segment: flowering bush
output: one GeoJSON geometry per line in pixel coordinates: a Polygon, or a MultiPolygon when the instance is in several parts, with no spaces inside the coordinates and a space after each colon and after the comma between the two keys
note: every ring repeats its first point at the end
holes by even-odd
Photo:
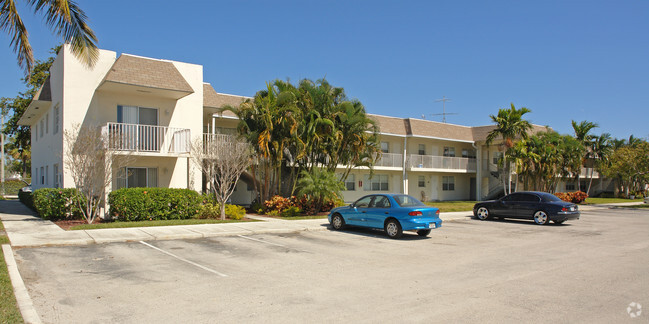
{"type": "Polygon", "coordinates": [[[580,191],[575,191],[577,192],[571,192],[565,193],[559,192],[554,194],[559,198],[564,201],[573,203],[577,204],[581,203],[586,200],[587,196],[589,195],[584,192],[580,191]]]}
{"type": "Polygon", "coordinates": [[[264,206],[265,204],[266,210],[267,211],[274,211],[281,212],[290,207],[293,206],[291,199],[283,197],[276,195],[277,196],[273,196],[270,200],[265,201],[264,206]]]}

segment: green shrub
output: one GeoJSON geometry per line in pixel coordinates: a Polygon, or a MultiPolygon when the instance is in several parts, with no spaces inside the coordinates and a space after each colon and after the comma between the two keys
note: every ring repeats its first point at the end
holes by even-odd
{"type": "Polygon", "coordinates": [[[280,216],[280,212],[276,210],[270,210],[268,211],[267,211],[266,215],[276,217],[280,216]]]}
{"type": "MultiPolygon", "coordinates": [[[[18,179],[11,179],[4,182],[4,195],[18,195],[20,189],[28,185],[23,181],[18,179]]],[[[29,183],[31,179],[27,178],[23,179],[28,183],[29,183]]]]}
{"type": "Polygon", "coordinates": [[[158,220],[177,219],[186,219],[194,217],[199,211],[201,205],[202,197],[195,191],[188,189],[164,188],[123,188],[110,192],[109,197],[110,209],[109,213],[112,218],[124,221],[158,220]]]}
{"type": "Polygon", "coordinates": [[[198,211],[196,215],[196,218],[203,219],[216,219],[220,218],[220,207],[217,203],[216,205],[211,203],[202,203],[204,204],[200,205],[198,211]]]}
{"type": "Polygon", "coordinates": [[[241,206],[236,205],[226,204],[225,207],[225,213],[228,218],[235,220],[239,220],[243,218],[245,216],[246,212],[245,208],[241,206]]]}
{"type": "Polygon", "coordinates": [[[43,188],[35,190],[32,194],[34,208],[41,218],[50,220],[69,219],[82,219],[82,214],[79,205],[79,201],[83,207],[84,197],[78,193],[77,189],[71,188],[62,189],[52,188],[43,188]]]}
{"type": "Polygon", "coordinates": [[[299,215],[303,212],[302,211],[299,207],[295,206],[291,206],[280,213],[281,216],[284,217],[294,217],[299,215]]]}
{"type": "Polygon", "coordinates": [[[19,191],[18,195],[19,199],[19,201],[23,203],[24,205],[33,210],[35,210],[33,202],[33,197],[32,192],[27,192],[19,191]]]}

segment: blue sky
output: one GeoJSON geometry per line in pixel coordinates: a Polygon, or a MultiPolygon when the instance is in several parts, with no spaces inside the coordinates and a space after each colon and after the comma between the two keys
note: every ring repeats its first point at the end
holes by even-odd
{"type": "MultiPolygon", "coordinates": [[[[344,87],[349,98],[358,98],[370,113],[400,117],[413,117],[441,121],[441,103],[434,101],[445,96],[451,99],[446,105],[448,123],[472,126],[492,124],[488,116],[512,104],[533,110],[526,117],[535,124],[548,125],[562,133],[572,133],[570,121],[587,119],[601,125],[594,133],[609,132],[616,138],[649,137],[649,1],[640,0],[600,1],[353,1],[172,1],[122,0],[100,1],[79,0],[78,4],[85,10],[99,39],[99,47],[123,53],[203,64],[205,81],[211,83],[218,92],[251,96],[270,80],[288,78],[294,82],[307,78],[314,80],[325,77],[335,86],[344,87]]],[[[0,96],[12,97],[24,88],[20,81],[22,75],[6,35],[0,33],[0,96]]],[[[20,7],[37,58],[44,59],[59,41],[30,10],[20,7]]]]}

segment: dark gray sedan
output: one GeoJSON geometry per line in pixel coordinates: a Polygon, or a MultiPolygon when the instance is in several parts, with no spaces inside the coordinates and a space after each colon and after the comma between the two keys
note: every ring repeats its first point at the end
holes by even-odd
{"type": "Polygon", "coordinates": [[[494,216],[501,219],[506,218],[533,219],[536,224],[543,225],[548,224],[551,220],[555,223],[560,224],[567,220],[580,219],[580,213],[576,204],[565,202],[551,194],[543,192],[530,192],[516,192],[497,200],[479,202],[474,205],[473,212],[476,217],[481,220],[487,220],[494,216]]]}

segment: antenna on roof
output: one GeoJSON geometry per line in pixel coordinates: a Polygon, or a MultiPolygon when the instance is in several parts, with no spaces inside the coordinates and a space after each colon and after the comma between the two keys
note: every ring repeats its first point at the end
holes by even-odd
{"type": "Polygon", "coordinates": [[[445,105],[446,101],[451,101],[451,99],[447,98],[444,95],[442,99],[435,100],[435,102],[443,102],[443,113],[439,114],[432,114],[432,116],[436,116],[441,115],[442,117],[442,122],[445,123],[446,123],[446,115],[455,115],[458,113],[446,113],[445,109],[445,105]]]}

